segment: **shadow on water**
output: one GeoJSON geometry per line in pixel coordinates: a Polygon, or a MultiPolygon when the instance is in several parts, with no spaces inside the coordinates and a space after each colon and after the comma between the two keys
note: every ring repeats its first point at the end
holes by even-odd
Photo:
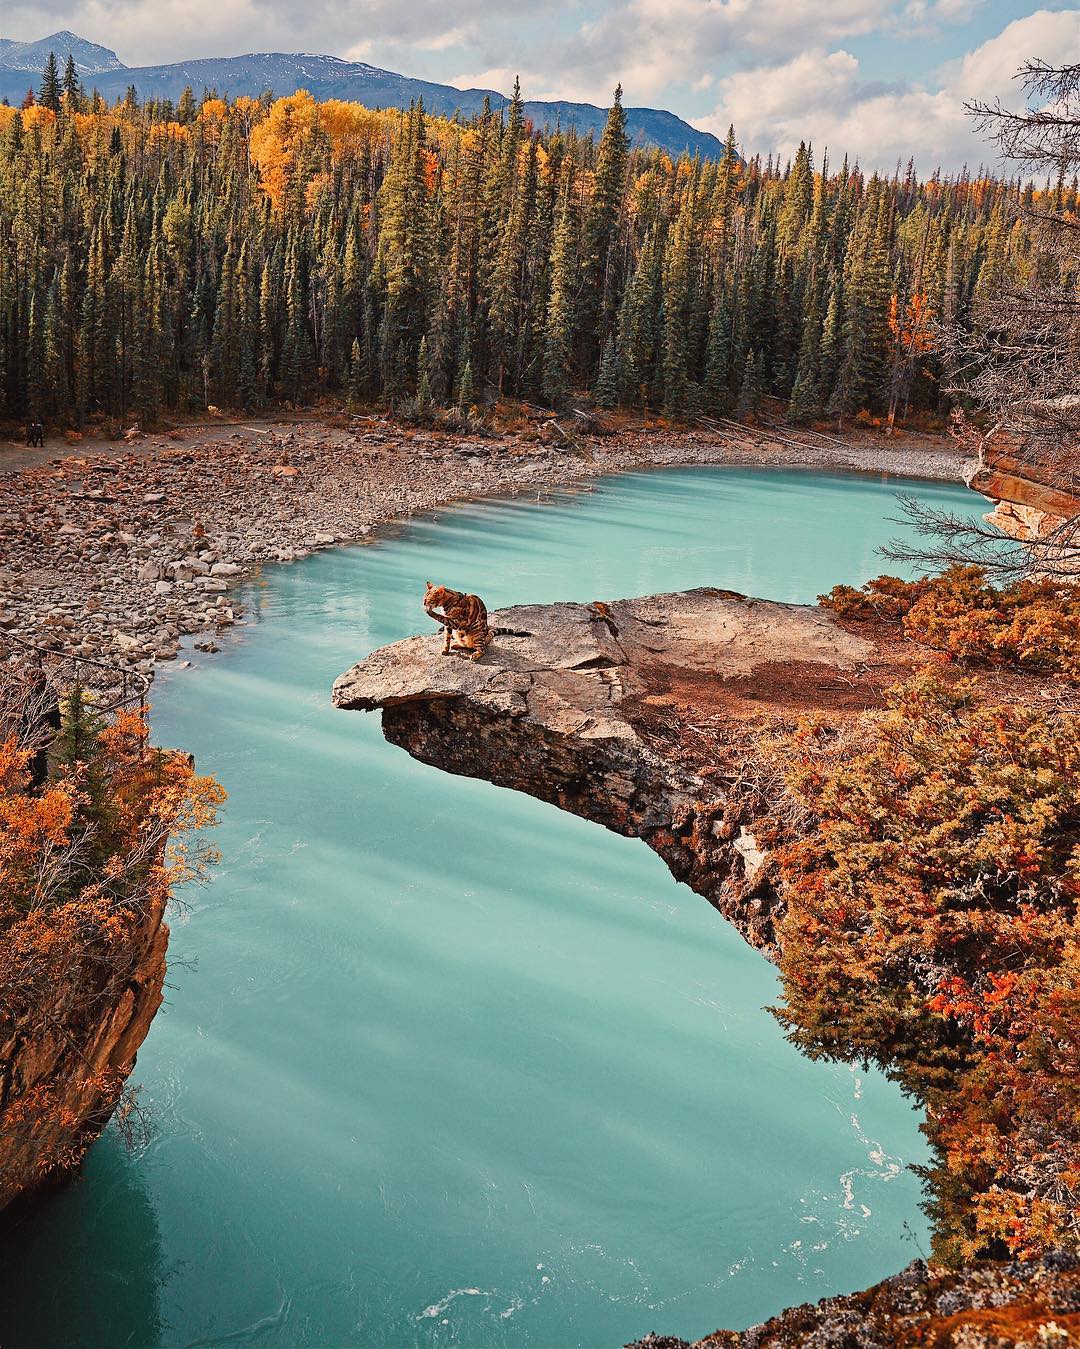
{"type": "Polygon", "coordinates": [[[30,1346],[63,1346],[67,1349],[115,1349],[127,1345],[148,1349],[161,1343],[160,1292],[165,1276],[158,1223],[139,1158],[130,1154],[119,1137],[110,1129],[93,1148],[80,1177],[0,1238],[0,1344],[6,1349],[26,1349],[30,1346]]]}

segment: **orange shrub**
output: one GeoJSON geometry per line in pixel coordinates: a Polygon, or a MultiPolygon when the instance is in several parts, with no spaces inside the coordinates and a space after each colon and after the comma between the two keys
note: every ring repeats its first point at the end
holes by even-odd
{"type": "Polygon", "coordinates": [[[1059,673],[1072,682],[1080,682],[1080,586],[1028,580],[1000,589],[991,586],[978,566],[955,567],[938,576],[908,582],[887,575],[874,579],[860,589],[840,585],[818,599],[822,605],[849,619],[881,618],[901,621],[905,635],[914,641],[962,661],[1005,665],[1037,672],[1059,673]]]}
{"type": "Polygon", "coordinates": [[[1080,811],[1080,718],[1039,708],[974,706],[967,682],[950,689],[925,672],[894,691],[885,711],[867,714],[855,735],[809,723],[779,742],[788,788],[803,813],[800,837],[775,850],[788,904],[780,931],[784,1001],[780,1015],[794,1041],[812,1055],[877,1063],[926,1104],[935,1161],[927,1170],[936,1255],[954,1262],[989,1253],[1031,1255],[1057,1245],[1080,1246],[1080,811]]]}

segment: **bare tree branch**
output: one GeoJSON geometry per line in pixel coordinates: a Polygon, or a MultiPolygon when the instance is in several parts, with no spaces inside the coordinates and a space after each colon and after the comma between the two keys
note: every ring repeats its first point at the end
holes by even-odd
{"type": "MultiPolygon", "coordinates": [[[[1044,485],[1056,509],[1080,494],[1080,220],[1065,211],[1063,184],[1080,170],[1080,65],[1053,66],[1038,60],[1025,63],[1016,75],[1028,105],[1018,110],[976,100],[965,106],[977,125],[995,142],[1002,157],[1026,171],[1050,172],[1058,183],[1039,197],[1017,193],[1011,217],[1030,238],[1032,259],[1019,285],[1015,277],[1002,277],[976,297],[970,326],[939,326],[936,336],[950,374],[948,390],[975,418],[959,413],[955,433],[992,473],[1004,449],[1031,482],[1036,498],[1044,485]]],[[[975,562],[1001,581],[1036,574],[1075,581],[1080,575],[1080,525],[1074,512],[1057,524],[1052,521],[1021,543],[989,525],[924,508],[907,498],[901,505],[917,541],[894,540],[884,552],[890,559],[928,568],[975,562]]]]}

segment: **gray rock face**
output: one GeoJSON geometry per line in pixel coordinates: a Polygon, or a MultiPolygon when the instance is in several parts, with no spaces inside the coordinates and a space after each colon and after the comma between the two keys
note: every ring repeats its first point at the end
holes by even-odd
{"type": "Polygon", "coordinates": [[[871,644],[841,629],[830,615],[816,608],[756,600],[725,591],[704,589],[589,605],[570,603],[509,608],[490,616],[496,637],[480,663],[441,654],[441,633],[407,639],[375,652],[335,681],[333,704],[346,710],[382,710],[384,735],[419,759],[449,771],[521,790],[627,836],[641,837],[663,857],[675,875],[710,900],[766,953],[775,954],[774,920],[779,902],[766,861],[714,782],[707,784],[676,755],[661,754],[642,737],[638,712],[656,668],[669,667],[715,681],[752,676],[762,666],[791,660],[847,670],[871,656],[871,644]]]}

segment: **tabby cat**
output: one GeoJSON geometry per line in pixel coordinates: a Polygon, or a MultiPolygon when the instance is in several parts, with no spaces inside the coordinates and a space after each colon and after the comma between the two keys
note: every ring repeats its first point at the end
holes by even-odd
{"type": "Polygon", "coordinates": [[[453,650],[468,654],[468,658],[478,661],[492,641],[494,635],[488,623],[488,614],[483,601],[476,595],[462,593],[443,586],[435,586],[428,580],[424,597],[424,607],[429,616],[444,627],[444,644],[442,654],[449,654],[453,650]]]}

